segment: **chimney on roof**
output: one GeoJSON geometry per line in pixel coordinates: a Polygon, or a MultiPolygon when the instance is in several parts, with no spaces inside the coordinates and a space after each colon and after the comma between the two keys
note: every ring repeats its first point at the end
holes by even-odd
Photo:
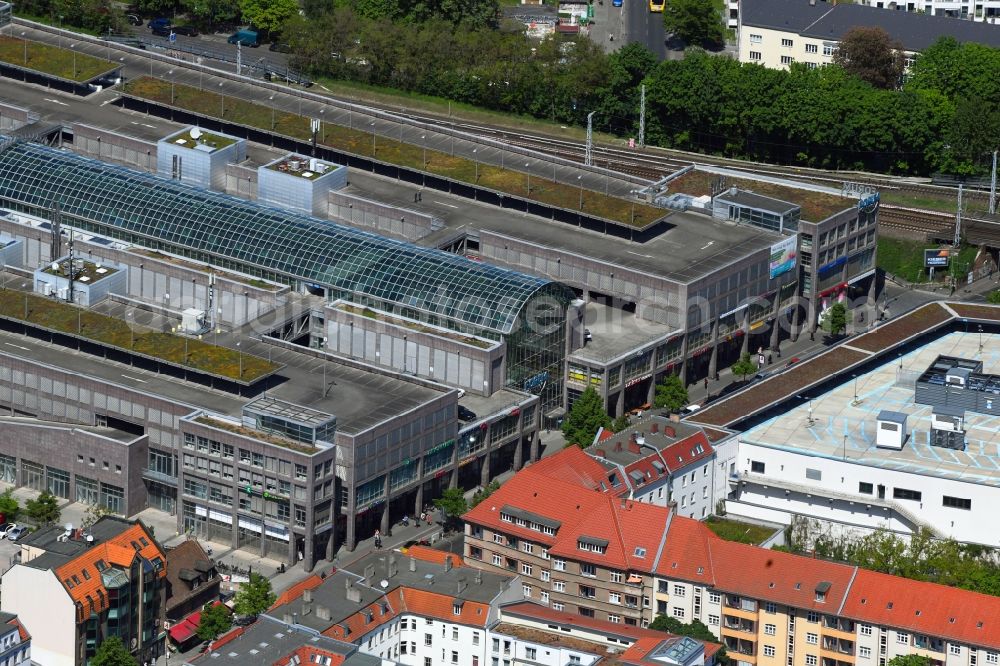
{"type": "Polygon", "coordinates": [[[677,424],[680,420],[680,416],[677,414],[672,414],[669,416],[669,420],[677,424]]]}
{"type": "Polygon", "coordinates": [[[293,623],[293,618],[291,614],[287,613],[286,613],[282,615],[282,620],[285,624],[290,625],[293,623]]]}
{"type": "Polygon", "coordinates": [[[366,581],[370,583],[374,579],[375,569],[375,564],[368,564],[364,569],[364,577],[366,581]]]}
{"type": "Polygon", "coordinates": [[[629,441],[628,450],[633,453],[639,454],[641,451],[639,444],[633,439],[630,443],[629,441]]]}
{"type": "Polygon", "coordinates": [[[453,559],[451,555],[447,555],[445,559],[444,566],[444,570],[447,572],[451,570],[453,566],[453,559]]]}
{"type": "Polygon", "coordinates": [[[595,455],[602,457],[606,457],[606,451],[603,449],[595,449],[595,455]]]}
{"type": "Polygon", "coordinates": [[[348,586],[346,593],[346,599],[353,602],[357,603],[361,603],[361,594],[359,589],[352,586],[348,586]]]}
{"type": "Polygon", "coordinates": [[[651,423],[650,432],[651,434],[655,434],[658,432],[659,428],[659,424],[655,422],[651,423]]]}
{"type": "Polygon", "coordinates": [[[395,555],[390,555],[387,567],[387,577],[390,578],[394,577],[398,572],[398,566],[395,555]]]}
{"type": "Polygon", "coordinates": [[[623,447],[622,448],[622,444],[619,440],[619,442],[616,442],[614,450],[617,452],[621,452],[623,447]]]}
{"type": "Polygon", "coordinates": [[[668,437],[672,438],[676,437],[676,430],[674,426],[670,425],[665,425],[664,430],[664,434],[668,437]]]}
{"type": "Polygon", "coordinates": [[[326,607],[321,605],[316,605],[316,615],[318,619],[328,621],[331,619],[331,614],[330,609],[326,607]]]}
{"type": "Polygon", "coordinates": [[[304,603],[303,605],[302,603],[301,615],[304,617],[311,613],[312,608],[311,604],[308,604],[304,603]]]}
{"type": "Polygon", "coordinates": [[[309,603],[313,601],[313,595],[311,589],[307,589],[303,591],[302,599],[304,603],[309,603]]]}
{"type": "Polygon", "coordinates": [[[482,571],[478,569],[477,569],[475,573],[475,575],[474,580],[477,585],[481,585],[482,583],[482,571]]]}
{"type": "Polygon", "coordinates": [[[410,557],[409,559],[408,557],[408,567],[410,572],[415,572],[416,570],[416,562],[414,558],[410,557]]]}

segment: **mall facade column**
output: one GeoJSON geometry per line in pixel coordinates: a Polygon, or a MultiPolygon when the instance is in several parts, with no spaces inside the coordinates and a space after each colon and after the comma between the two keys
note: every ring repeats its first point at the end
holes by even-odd
{"type": "Polygon", "coordinates": [[[717,315],[713,320],[710,338],[711,349],[708,373],[708,377],[713,380],[717,377],[718,348],[719,317],[717,315]]]}

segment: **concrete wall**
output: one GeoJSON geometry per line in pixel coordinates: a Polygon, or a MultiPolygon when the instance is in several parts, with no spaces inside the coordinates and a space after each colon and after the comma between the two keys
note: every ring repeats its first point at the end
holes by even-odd
{"type": "Polygon", "coordinates": [[[12,105],[0,103],[0,130],[11,130],[19,128],[34,121],[34,115],[26,109],[12,105]]]}
{"type": "Polygon", "coordinates": [[[147,172],[155,172],[157,163],[157,150],[155,144],[76,122],[71,126],[74,137],[72,147],[74,152],[101,160],[126,166],[147,172]]]}
{"type": "Polygon", "coordinates": [[[414,242],[444,227],[443,223],[439,218],[416,211],[384,204],[355,195],[332,190],[329,194],[329,202],[328,211],[322,215],[327,216],[356,228],[374,232],[385,236],[414,242]]]}

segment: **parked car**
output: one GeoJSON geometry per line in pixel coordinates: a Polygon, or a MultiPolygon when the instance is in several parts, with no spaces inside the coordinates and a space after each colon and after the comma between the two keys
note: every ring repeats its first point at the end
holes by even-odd
{"type": "Polygon", "coordinates": [[[151,31],[157,28],[169,28],[172,22],[170,18],[160,17],[149,21],[148,26],[151,31]]]}
{"type": "Polygon", "coordinates": [[[258,34],[255,30],[243,29],[238,31],[232,35],[227,40],[229,44],[239,44],[244,46],[257,48],[260,44],[258,34]]]}
{"type": "Polygon", "coordinates": [[[143,19],[139,16],[135,14],[127,14],[126,18],[129,24],[133,26],[143,26],[143,19]]]}
{"type": "Polygon", "coordinates": [[[0,527],[0,539],[6,538],[7,534],[13,529],[17,527],[17,525],[13,523],[3,523],[0,527]]]}
{"type": "Polygon", "coordinates": [[[182,35],[191,37],[195,37],[199,35],[198,31],[193,26],[187,25],[180,26],[174,26],[172,29],[174,33],[178,35],[182,35]]]}
{"type": "Polygon", "coordinates": [[[272,42],[269,46],[269,51],[283,53],[291,53],[291,46],[285,43],[276,42],[272,42]]]}
{"type": "Polygon", "coordinates": [[[168,37],[172,34],[173,30],[170,26],[165,26],[159,25],[151,28],[151,33],[156,36],[168,37]]]}
{"type": "Polygon", "coordinates": [[[16,526],[7,532],[7,539],[11,541],[11,542],[15,542],[30,533],[29,527],[24,526],[16,526]]]}
{"type": "Polygon", "coordinates": [[[462,421],[470,421],[476,419],[477,415],[466,407],[459,405],[458,408],[458,419],[462,421]]]}

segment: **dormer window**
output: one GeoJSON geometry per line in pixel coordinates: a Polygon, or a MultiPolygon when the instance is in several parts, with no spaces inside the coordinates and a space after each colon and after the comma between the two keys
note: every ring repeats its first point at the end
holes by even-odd
{"type": "Polygon", "coordinates": [[[582,536],[578,538],[578,549],[580,550],[592,552],[599,554],[605,554],[609,543],[607,540],[586,536],[582,536]]]}
{"type": "Polygon", "coordinates": [[[460,615],[464,604],[464,601],[456,600],[453,604],[453,615],[460,615]]]}

